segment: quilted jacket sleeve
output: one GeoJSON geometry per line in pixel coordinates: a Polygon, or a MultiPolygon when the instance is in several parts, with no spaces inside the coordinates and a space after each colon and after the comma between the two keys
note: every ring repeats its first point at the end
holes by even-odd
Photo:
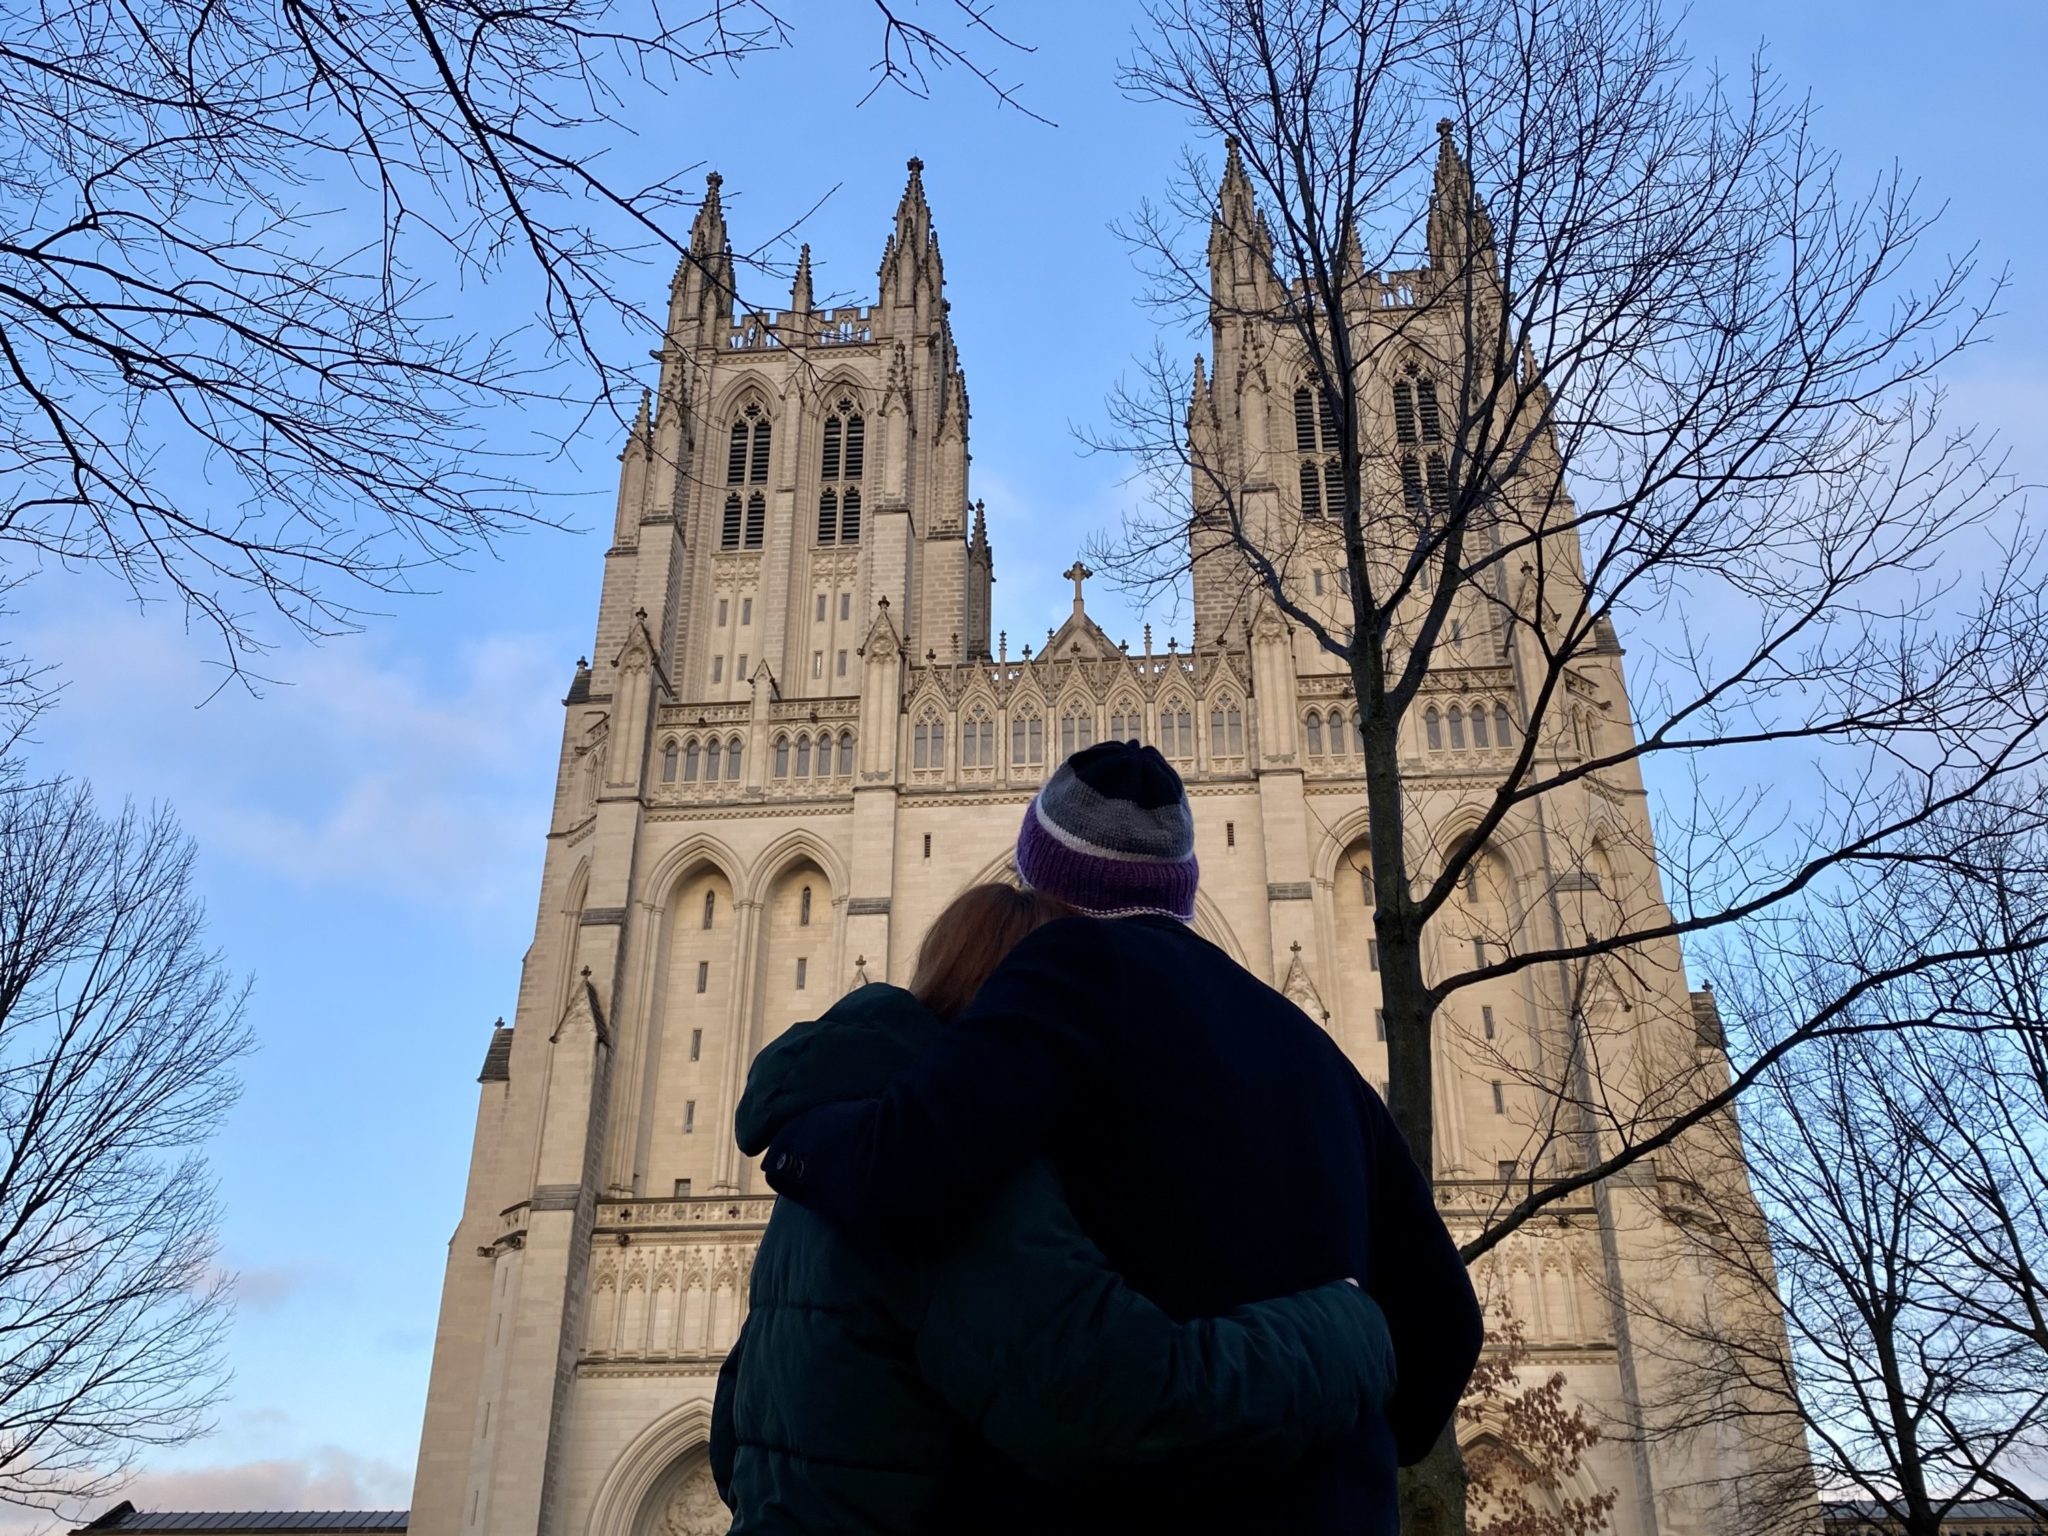
{"type": "Polygon", "coordinates": [[[1363,1291],[1343,1280],[1213,1317],[1179,1322],[1127,1285],[1079,1228],[1049,1167],[1038,1164],[1014,1181],[942,1261],[932,1304],[918,1336],[919,1367],[928,1383],[992,1445],[1038,1479],[1070,1482],[1162,1464],[1198,1477],[1203,1458],[1223,1451],[1232,1476],[1283,1471],[1306,1454],[1352,1433],[1367,1405],[1383,1403],[1393,1389],[1393,1351],[1379,1307],[1363,1291]]]}

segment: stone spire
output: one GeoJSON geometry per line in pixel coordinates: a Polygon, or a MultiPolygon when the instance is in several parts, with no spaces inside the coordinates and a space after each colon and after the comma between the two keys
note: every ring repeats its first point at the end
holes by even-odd
{"type": "Polygon", "coordinates": [[[1490,268],[1495,238],[1487,211],[1478,201],[1470,169],[1454,140],[1456,124],[1447,117],[1438,123],[1439,145],[1428,219],[1427,242],[1429,265],[1434,269],[1455,271],[1484,258],[1490,268]]]}
{"type": "Polygon", "coordinates": [[[942,269],[937,241],[922,181],[923,160],[913,156],[908,162],[908,178],[882,258],[878,276],[879,303],[883,306],[914,303],[922,297],[936,303],[942,283],[942,269]]]}
{"type": "Polygon", "coordinates": [[[799,315],[806,314],[814,309],[814,301],[810,248],[806,242],[801,248],[792,288],[791,310],[799,315]]]}
{"type": "Polygon", "coordinates": [[[730,323],[734,298],[734,268],[720,193],[723,178],[715,170],[706,176],[706,194],[692,223],[689,249],[679,260],[672,287],[670,329],[672,340],[680,340],[676,333],[682,323],[689,320],[706,329],[730,323]]]}
{"type": "Polygon", "coordinates": [[[706,176],[706,193],[691,228],[691,254],[703,257],[715,256],[728,248],[729,239],[723,215],[721,195],[722,175],[713,170],[706,176]]]}
{"type": "MultiPolygon", "coordinates": [[[[1226,163],[1219,188],[1208,251],[1212,320],[1220,313],[1269,315],[1281,304],[1284,295],[1273,265],[1272,237],[1258,208],[1255,192],[1236,139],[1226,140],[1226,163]]],[[[1229,376],[1224,348],[1219,345],[1216,362],[1218,375],[1229,376]]]]}

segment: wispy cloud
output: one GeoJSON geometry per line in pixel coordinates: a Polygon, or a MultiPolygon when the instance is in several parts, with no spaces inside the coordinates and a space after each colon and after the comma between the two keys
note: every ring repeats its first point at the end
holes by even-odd
{"type": "Polygon", "coordinates": [[[568,646],[514,634],[483,635],[432,657],[397,659],[373,636],[351,638],[296,658],[293,683],[256,700],[230,689],[199,708],[215,681],[198,649],[165,642],[159,621],[108,609],[33,623],[21,640],[26,653],[60,662],[66,682],[62,703],[43,732],[49,766],[90,775],[106,792],[172,801],[210,859],[232,859],[299,886],[339,886],[444,911],[491,909],[529,898],[533,863],[550,801],[568,646]]]}

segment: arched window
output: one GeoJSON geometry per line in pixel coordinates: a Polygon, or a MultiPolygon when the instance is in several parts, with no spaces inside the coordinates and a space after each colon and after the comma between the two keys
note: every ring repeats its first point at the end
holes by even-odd
{"type": "Polygon", "coordinates": [[[1473,747],[1483,749],[1489,746],[1489,738],[1487,718],[1483,704],[1475,703],[1470,712],[1472,743],[1473,747]]]}
{"type": "Polygon", "coordinates": [[[705,743],[705,768],[704,777],[706,782],[716,782],[720,777],[722,753],[720,745],[714,737],[705,743]]]}
{"type": "Polygon", "coordinates": [[[1043,765],[1044,760],[1044,727],[1042,718],[1034,711],[1027,710],[1012,716],[1011,725],[1011,764],[1019,767],[1043,765]]]}
{"type": "Polygon", "coordinates": [[[742,739],[735,735],[730,740],[727,746],[726,778],[730,781],[736,781],[741,777],[742,759],[742,739]]]}
{"type": "Polygon", "coordinates": [[[1235,699],[1226,697],[1212,706],[1210,728],[1210,756],[1241,756],[1243,752],[1243,715],[1235,699]]]}
{"type": "Polygon", "coordinates": [[[1191,713],[1185,701],[1173,697],[1161,705],[1159,722],[1160,752],[1171,760],[1188,760],[1194,756],[1195,748],[1191,713]]]}
{"type": "Polygon", "coordinates": [[[796,761],[795,776],[801,779],[810,777],[811,765],[812,741],[808,734],[799,734],[796,743],[796,761]]]}
{"type": "Polygon", "coordinates": [[[1135,701],[1119,700],[1113,707],[1110,719],[1108,740],[1127,741],[1138,739],[1142,734],[1142,716],[1135,701]]]}
{"type": "Polygon", "coordinates": [[[773,772],[776,779],[788,778],[790,762],[790,739],[785,735],[778,735],[774,744],[773,772]]]}
{"type": "Polygon", "coordinates": [[[1414,448],[1443,442],[1443,425],[1435,381],[1418,376],[1411,364],[1407,377],[1393,385],[1393,411],[1396,440],[1403,450],[1399,466],[1404,506],[1409,516],[1419,523],[1430,517],[1443,522],[1448,516],[1452,499],[1443,453],[1433,452],[1419,458],[1414,448]]]}
{"type": "Polygon", "coordinates": [[[1336,455],[1339,450],[1339,435],[1334,404],[1326,391],[1304,384],[1296,390],[1293,403],[1302,517],[1317,518],[1342,514],[1341,468],[1336,455]]]}
{"type": "Polygon", "coordinates": [[[1505,703],[1496,703],[1493,711],[1495,740],[1497,745],[1504,748],[1510,745],[1510,717],[1505,703]]]}
{"type": "Polygon", "coordinates": [[[1450,747],[1454,750],[1463,750],[1466,746],[1465,723],[1464,713],[1460,706],[1453,704],[1448,711],[1448,730],[1450,747]]]}
{"type": "Polygon", "coordinates": [[[1318,757],[1324,754],[1323,719],[1320,712],[1311,710],[1307,717],[1306,731],[1309,755],[1318,757]]]}
{"type": "Polygon", "coordinates": [[[686,746],[684,755],[683,782],[692,783],[698,779],[700,764],[700,748],[696,739],[691,737],[686,746]]]}
{"type": "Polygon", "coordinates": [[[1068,705],[1061,717],[1061,756],[1063,760],[1094,744],[1094,719],[1092,707],[1077,701],[1068,705]]]}
{"type": "Polygon", "coordinates": [[[855,735],[850,730],[841,732],[839,739],[839,755],[838,774],[842,777],[850,777],[854,771],[855,735]]]}
{"type": "Polygon", "coordinates": [[[913,730],[913,749],[912,766],[917,769],[939,769],[945,767],[945,728],[942,718],[929,714],[919,719],[913,730]]]}
{"type": "Polygon", "coordinates": [[[1352,719],[1351,751],[1355,755],[1363,755],[1365,746],[1363,732],[1362,714],[1354,712],[1352,719]]]}
{"type": "Polygon", "coordinates": [[[991,768],[995,766],[993,738],[994,722],[987,712],[978,706],[970,711],[962,723],[960,748],[962,768],[991,768]]]}
{"type": "MultiPolygon", "coordinates": [[[[727,487],[766,487],[771,457],[771,424],[759,401],[750,401],[733,423],[729,439],[727,487]]],[[[727,492],[721,529],[721,548],[761,548],[765,529],[765,494],[757,490],[747,498],[743,525],[741,494],[737,489],[727,492]]]]}
{"type": "Polygon", "coordinates": [[[1409,516],[1419,525],[1426,519],[1427,511],[1420,467],[1413,455],[1402,458],[1400,469],[1404,508],[1409,516]]]}
{"type": "Polygon", "coordinates": [[[860,529],[860,484],[864,465],[864,421],[851,395],[838,397],[827,416],[822,435],[821,466],[822,489],[818,525],[818,541],[821,545],[858,542],[860,529]]]}
{"type": "Polygon", "coordinates": [[[1372,869],[1368,853],[1365,857],[1369,861],[1361,863],[1359,870],[1363,905],[1369,908],[1375,905],[1376,895],[1372,869]]]}
{"type": "Polygon", "coordinates": [[[1442,724],[1440,714],[1433,705],[1425,713],[1425,731],[1427,746],[1432,750],[1440,750],[1442,746],[1442,724]]]}
{"type": "Polygon", "coordinates": [[[1329,750],[1331,754],[1341,756],[1345,754],[1348,745],[1345,729],[1345,713],[1340,709],[1331,709],[1328,718],[1329,740],[1329,750]]]}
{"type": "Polygon", "coordinates": [[[801,888],[799,907],[799,926],[809,926],[811,921],[812,907],[812,888],[807,885],[801,888]]]}
{"type": "Polygon", "coordinates": [[[707,931],[713,927],[716,907],[716,891],[707,890],[704,897],[701,926],[707,931]]]}
{"type": "Polygon", "coordinates": [[[1442,442],[1442,425],[1436,386],[1433,380],[1426,378],[1418,378],[1415,383],[1417,408],[1421,440],[1426,443],[1442,442]]]}
{"type": "Polygon", "coordinates": [[[1442,454],[1430,453],[1426,461],[1426,477],[1429,507],[1432,517],[1439,522],[1447,520],[1451,509],[1451,494],[1446,466],[1442,454]]]}

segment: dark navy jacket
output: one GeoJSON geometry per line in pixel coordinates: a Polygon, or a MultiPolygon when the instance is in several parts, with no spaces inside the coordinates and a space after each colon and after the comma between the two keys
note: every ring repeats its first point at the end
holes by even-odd
{"type": "Polygon", "coordinates": [[[1328,1036],[1294,1006],[1177,921],[1067,918],[1033,933],[1012,952],[960,1020],[877,1098],[820,1106],[780,1129],[764,1159],[769,1184],[846,1230],[910,1246],[957,1228],[1035,1157],[1050,1155],[1082,1227],[1132,1286],[1180,1319],[1209,1314],[1358,1275],[1384,1311],[1395,1349],[1397,1391],[1385,1414],[1369,1414],[1347,1444],[1316,1453],[1280,1481],[1205,1494],[1177,1509],[1150,1488],[1128,1514],[1132,1527],[1185,1531],[1396,1532],[1396,1466],[1420,1459],[1450,1419],[1481,1345],[1481,1314],[1464,1267],[1389,1113],[1328,1036]]]}
{"type": "MultiPolygon", "coordinates": [[[[1388,1392],[1392,1355],[1380,1309],[1357,1287],[1341,1282],[1239,1308],[1221,1317],[1176,1321],[1126,1286],[1079,1229],[1049,1164],[1028,1166],[949,1242],[928,1254],[885,1253],[848,1240],[797,1202],[779,1201],[756,1256],[747,1324],[720,1374],[710,1440],[714,1476],[736,1515],[732,1536],[994,1536],[1097,1531],[1098,1479],[1186,1491],[1246,1465],[1278,1479],[1316,1447],[1338,1443],[1388,1392]]],[[[944,1029],[908,991],[872,984],[846,995],[821,1020],[791,1029],[756,1057],[736,1119],[740,1143],[757,1148],[798,1113],[855,1092],[877,1093],[944,1029]]]]}

